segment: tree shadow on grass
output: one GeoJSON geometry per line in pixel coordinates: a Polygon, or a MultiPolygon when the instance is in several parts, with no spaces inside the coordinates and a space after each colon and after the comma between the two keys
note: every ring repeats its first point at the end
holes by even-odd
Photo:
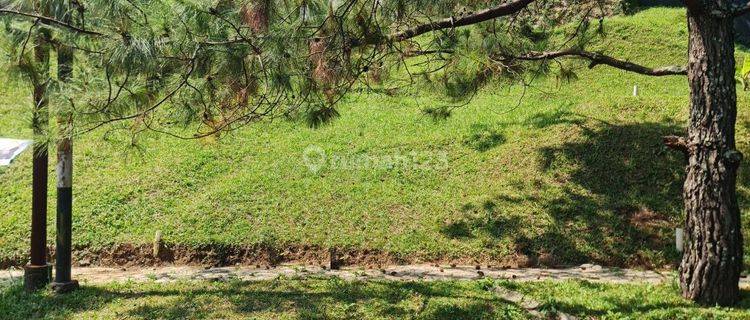
{"type": "Polygon", "coordinates": [[[553,264],[573,264],[591,262],[615,266],[636,266],[660,267],[677,259],[672,240],[674,227],[680,224],[682,207],[681,192],[685,163],[682,155],[668,150],[662,143],[662,136],[678,134],[684,130],[674,123],[643,123],[613,124],[586,118],[564,111],[538,114],[523,123],[538,129],[561,125],[576,129],[577,135],[560,144],[536,148],[540,177],[531,177],[513,184],[514,195],[496,195],[482,205],[466,204],[464,217],[446,223],[441,232],[449,238],[466,238],[482,234],[494,240],[511,242],[515,251],[531,257],[532,261],[543,256],[553,264]],[[514,215],[505,208],[535,207],[549,222],[541,226],[523,225],[532,218],[514,215]]]}
{"type": "Polygon", "coordinates": [[[667,150],[662,143],[662,136],[678,133],[682,130],[674,125],[658,123],[639,123],[622,125],[600,124],[593,128],[582,130],[582,140],[540,150],[542,157],[541,167],[546,172],[556,171],[567,165],[572,164],[563,182],[564,196],[546,205],[557,224],[578,226],[575,237],[585,245],[598,246],[599,256],[589,257],[596,261],[616,265],[649,264],[652,257],[642,256],[646,251],[667,253],[667,257],[675,258],[671,243],[671,229],[679,222],[682,205],[681,188],[684,177],[684,160],[681,155],[667,150]]]}
{"type": "MultiPolygon", "coordinates": [[[[19,286],[1,294],[0,309],[3,313],[3,319],[74,318],[88,317],[142,319],[279,318],[312,319],[369,319],[373,318],[450,319],[524,319],[529,316],[523,308],[493,293],[496,285],[527,294],[544,296],[540,310],[559,311],[584,317],[639,314],[663,315],[668,314],[685,316],[727,311],[716,309],[703,309],[677,298],[677,292],[664,287],[635,287],[623,289],[610,285],[582,282],[572,287],[568,284],[546,285],[535,289],[522,283],[502,281],[478,282],[421,282],[351,281],[335,279],[286,279],[257,282],[187,282],[167,284],[135,283],[105,286],[84,286],[74,293],[58,296],[48,293],[25,294],[19,286]],[[643,299],[643,295],[651,295],[655,289],[658,294],[656,298],[643,299]]],[[[750,295],[743,291],[743,299],[736,309],[747,309],[750,304],[750,295]]]]}
{"type": "Polygon", "coordinates": [[[423,282],[362,282],[337,279],[297,280],[287,279],[261,282],[243,282],[237,281],[222,283],[193,282],[161,286],[153,283],[117,285],[110,288],[84,286],[79,291],[59,297],[48,293],[26,294],[18,286],[4,296],[12,299],[0,303],[0,308],[12,319],[72,317],[88,312],[104,317],[113,316],[134,319],[260,318],[283,317],[307,319],[398,318],[440,319],[476,319],[499,318],[523,318],[523,309],[473,285],[450,282],[427,283],[423,282]]]}
{"type": "MultiPolygon", "coordinates": [[[[726,309],[712,309],[717,314],[711,315],[709,310],[680,297],[679,287],[675,284],[656,287],[652,286],[640,286],[622,285],[616,289],[612,287],[616,285],[581,281],[571,281],[556,288],[549,288],[540,290],[547,294],[540,309],[545,310],[552,310],[586,318],[613,317],[644,318],[697,319],[720,319],[728,316],[719,313],[729,311],[726,309]],[[578,299],[582,297],[592,297],[589,299],[578,299]]],[[[740,301],[732,308],[736,310],[750,310],[750,291],[746,289],[740,291],[740,301]]],[[[501,282],[500,285],[506,288],[523,292],[528,292],[530,288],[524,288],[516,282],[501,282]]]]}
{"type": "Polygon", "coordinates": [[[471,132],[464,137],[463,144],[468,147],[480,152],[484,152],[503,144],[506,140],[505,136],[489,125],[483,124],[473,124],[470,128],[471,132]]]}

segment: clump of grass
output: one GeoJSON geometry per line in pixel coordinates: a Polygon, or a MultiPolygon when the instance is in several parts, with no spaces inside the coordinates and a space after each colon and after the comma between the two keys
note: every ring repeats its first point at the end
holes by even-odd
{"type": "Polygon", "coordinates": [[[506,138],[495,129],[485,124],[473,124],[470,128],[470,132],[464,139],[463,144],[477,151],[486,151],[495,147],[505,142],[506,138]]]}
{"type": "Polygon", "coordinates": [[[446,106],[442,106],[438,107],[429,107],[422,109],[422,113],[430,118],[435,121],[442,121],[446,120],[451,116],[452,112],[450,108],[446,106]]]}

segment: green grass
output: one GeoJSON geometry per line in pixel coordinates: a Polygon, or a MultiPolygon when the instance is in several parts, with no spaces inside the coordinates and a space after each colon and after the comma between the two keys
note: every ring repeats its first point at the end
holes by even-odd
{"type": "Polygon", "coordinates": [[[528,283],[501,282],[502,286],[522,293],[542,303],[542,309],[550,311],[560,311],[583,318],[610,319],[747,319],[750,315],[750,296],[748,291],[742,291],[742,300],[732,308],[702,308],[682,298],[679,293],[679,286],[675,284],[667,285],[613,284],[602,284],[583,281],[570,281],[560,282],[547,281],[528,283]]]}
{"type": "Polygon", "coordinates": [[[542,303],[540,310],[544,312],[563,312],[583,318],[614,319],[747,319],[750,315],[750,297],[745,291],[743,300],[734,308],[701,308],[681,298],[676,287],[665,285],[605,285],[586,282],[560,282],[516,283],[489,280],[458,282],[388,282],[384,281],[352,282],[336,279],[278,279],[273,281],[253,282],[184,282],[161,284],[155,282],[96,285],[87,285],[72,294],[60,296],[47,291],[31,294],[25,293],[20,286],[0,288],[0,311],[4,319],[253,319],[519,319],[530,318],[523,308],[497,296],[493,289],[498,286],[518,291],[542,303]]]}
{"type": "MultiPolygon", "coordinates": [[[[662,146],[661,135],[682,133],[686,122],[689,93],[685,77],[650,78],[604,67],[588,70],[583,63],[577,65],[579,81],[560,83],[553,77],[537,80],[520,101],[522,88],[493,86],[483,89],[469,105],[456,109],[446,121],[435,121],[421,113],[422,108],[446,104],[436,93],[415,92],[395,97],[373,94],[352,94],[342,106],[339,120],[316,130],[299,123],[280,121],[256,124],[213,141],[184,141],[164,136],[143,136],[143,154],[104,139],[101,131],[77,140],[74,186],[74,242],[77,247],[100,248],[118,244],[148,244],[159,229],[168,244],[238,246],[264,244],[279,248],[296,244],[379,250],[404,257],[497,260],[519,253],[533,257],[544,255],[559,263],[599,262],[614,265],[661,266],[676,260],[671,229],[681,224],[682,159],[662,146]],[[309,171],[302,158],[310,145],[346,159],[386,159],[417,154],[410,164],[432,160],[432,166],[339,165],[309,171]],[[642,95],[632,98],[632,85],[637,84],[642,95]]],[[[650,9],[630,17],[616,17],[605,21],[606,38],[595,43],[591,50],[605,49],[612,55],[654,66],[686,63],[687,30],[682,9],[650,9]]],[[[0,259],[25,256],[30,222],[31,157],[28,151],[10,168],[0,170],[0,259]]],[[[2,74],[0,92],[0,136],[29,138],[30,91],[2,74]]],[[[750,95],[739,91],[738,144],[742,152],[750,155],[750,95]]],[[[738,184],[745,231],[749,230],[750,170],[745,160],[738,184]]],[[[49,241],[54,239],[54,213],[49,216],[49,241]]]]}

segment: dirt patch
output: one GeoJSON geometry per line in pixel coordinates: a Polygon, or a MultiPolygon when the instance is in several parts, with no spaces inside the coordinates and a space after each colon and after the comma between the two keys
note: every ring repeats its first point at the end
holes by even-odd
{"type": "MultiPolygon", "coordinates": [[[[549,260],[541,261],[523,254],[514,254],[501,258],[495,258],[487,256],[459,257],[444,257],[415,254],[409,255],[400,255],[373,249],[352,249],[340,248],[330,249],[317,246],[303,245],[288,246],[281,249],[262,245],[244,246],[205,245],[199,246],[173,245],[162,245],[155,257],[153,244],[122,244],[104,248],[76,247],[73,251],[73,264],[77,267],[99,266],[106,267],[143,267],[175,265],[218,267],[242,265],[263,268],[286,264],[314,265],[324,268],[353,266],[371,268],[378,268],[389,265],[401,265],[427,263],[437,265],[469,265],[502,268],[516,268],[533,267],[542,264],[549,266],[549,260]]],[[[0,269],[22,266],[28,261],[23,257],[0,260],[0,269]]],[[[55,254],[54,247],[49,247],[50,261],[54,261],[55,254]]]]}
{"type": "Polygon", "coordinates": [[[668,229],[672,224],[668,218],[653,211],[647,208],[643,207],[636,210],[631,210],[628,215],[629,221],[631,225],[640,230],[646,231],[654,234],[656,230],[663,229],[668,229]]]}
{"type": "MultiPolygon", "coordinates": [[[[633,241],[641,242],[655,248],[660,248],[673,256],[672,260],[665,263],[671,268],[678,268],[679,255],[673,248],[674,244],[673,240],[675,222],[671,221],[669,217],[658,213],[645,207],[630,208],[625,211],[625,215],[630,226],[635,232],[631,233],[633,241]]],[[[640,266],[648,269],[663,268],[668,266],[655,264],[653,257],[643,254],[643,252],[636,252],[630,256],[626,264],[640,266]]]]}
{"type": "Polygon", "coordinates": [[[16,267],[19,268],[26,264],[27,259],[22,259],[19,257],[16,257],[12,258],[6,258],[0,259],[0,269],[7,269],[12,267],[16,267]]]}
{"type": "MultiPolygon", "coordinates": [[[[309,246],[291,246],[281,250],[266,246],[224,246],[218,245],[193,246],[175,245],[162,247],[158,256],[154,256],[152,245],[129,245],[125,244],[97,250],[93,249],[83,249],[78,251],[76,263],[80,265],[125,266],[155,266],[167,264],[211,266],[252,265],[274,266],[283,263],[301,263],[326,266],[330,265],[331,255],[328,250],[319,247],[309,246]]],[[[382,252],[366,250],[340,250],[336,260],[342,265],[370,265],[399,263],[400,259],[382,252]]]]}

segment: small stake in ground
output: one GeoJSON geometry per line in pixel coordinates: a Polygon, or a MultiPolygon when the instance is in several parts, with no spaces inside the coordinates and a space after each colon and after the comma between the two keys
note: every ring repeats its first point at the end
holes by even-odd
{"type": "Polygon", "coordinates": [[[159,256],[162,243],[162,231],[158,230],[155,235],[153,246],[153,255],[156,260],[159,256]]]}
{"type": "Polygon", "coordinates": [[[330,270],[336,270],[340,269],[341,263],[340,259],[339,261],[338,253],[336,248],[333,247],[329,249],[329,266],[330,270]]]}

